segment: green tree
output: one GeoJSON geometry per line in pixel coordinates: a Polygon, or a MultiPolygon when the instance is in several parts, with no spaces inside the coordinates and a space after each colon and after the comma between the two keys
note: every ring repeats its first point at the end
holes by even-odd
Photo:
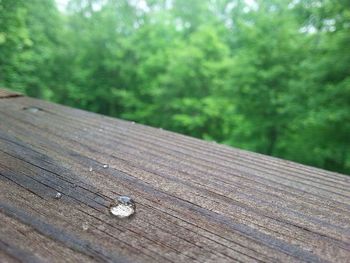
{"type": "Polygon", "coordinates": [[[125,0],[70,0],[67,9],[63,12],[58,11],[53,0],[42,1],[0,0],[0,85],[21,91],[31,96],[48,99],[61,103],[101,113],[136,121],[198,137],[342,172],[350,172],[349,108],[350,94],[350,54],[347,47],[350,42],[350,7],[347,0],[263,1],[228,0],[147,0],[143,1],[125,0]]]}
{"type": "Polygon", "coordinates": [[[328,169],[344,172],[350,172],[350,142],[349,138],[350,130],[350,55],[348,48],[350,41],[350,8],[346,1],[324,1],[315,6],[312,1],[300,2],[295,8],[301,18],[303,29],[312,49],[299,68],[299,80],[295,82],[294,88],[297,92],[298,99],[303,101],[306,108],[302,117],[293,123],[293,129],[285,143],[291,142],[284,156],[288,158],[328,169]]]}
{"type": "Polygon", "coordinates": [[[24,91],[26,87],[26,83],[23,79],[22,74],[28,72],[29,62],[30,64],[32,42],[29,36],[28,28],[25,20],[26,16],[25,1],[20,1],[2,0],[0,3],[0,82],[1,86],[6,86],[20,91],[24,91]]]}
{"type": "Polygon", "coordinates": [[[286,6],[267,1],[256,10],[253,9],[247,12],[242,11],[243,15],[240,19],[235,17],[235,39],[233,48],[232,87],[228,92],[234,98],[237,109],[237,113],[243,116],[242,125],[248,128],[248,132],[243,130],[241,134],[237,134],[232,143],[267,154],[278,155],[280,148],[280,143],[288,129],[288,125],[292,119],[296,117],[296,105],[291,105],[290,96],[292,92],[290,83],[298,74],[298,68],[304,54],[301,48],[303,43],[296,23],[286,6]]]}

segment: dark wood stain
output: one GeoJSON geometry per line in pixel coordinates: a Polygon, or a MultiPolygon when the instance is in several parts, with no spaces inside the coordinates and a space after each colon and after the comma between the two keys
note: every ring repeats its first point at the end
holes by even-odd
{"type": "Polygon", "coordinates": [[[0,99],[5,98],[11,98],[15,97],[24,96],[20,93],[9,90],[1,88],[0,89],[0,99]]]}

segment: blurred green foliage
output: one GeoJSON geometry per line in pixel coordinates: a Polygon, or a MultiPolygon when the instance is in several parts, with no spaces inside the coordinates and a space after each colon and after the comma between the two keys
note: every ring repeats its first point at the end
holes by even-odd
{"type": "Polygon", "coordinates": [[[276,0],[254,1],[230,0],[70,0],[65,11],[59,11],[54,0],[0,0],[0,85],[23,92],[29,95],[182,133],[193,136],[345,173],[350,173],[350,7],[348,0],[276,0]]]}

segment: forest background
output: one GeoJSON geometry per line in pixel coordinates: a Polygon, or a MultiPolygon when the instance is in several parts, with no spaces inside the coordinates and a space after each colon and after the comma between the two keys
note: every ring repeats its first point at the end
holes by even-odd
{"type": "Polygon", "coordinates": [[[120,118],[130,120],[196,137],[340,172],[350,174],[350,4],[347,0],[150,0],[27,0],[0,0],[0,86],[19,91],[31,96],[120,118]]]}

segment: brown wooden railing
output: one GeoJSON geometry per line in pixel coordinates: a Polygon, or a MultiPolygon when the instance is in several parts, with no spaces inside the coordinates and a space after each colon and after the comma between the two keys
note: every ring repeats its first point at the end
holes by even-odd
{"type": "Polygon", "coordinates": [[[2,90],[0,98],[0,261],[47,262],[228,262],[350,262],[350,177],[266,156],[192,138],[174,133],[47,102],[2,90]],[[128,196],[135,201],[136,212],[129,217],[121,219],[110,213],[110,205],[116,205],[118,196],[128,196]]]}

